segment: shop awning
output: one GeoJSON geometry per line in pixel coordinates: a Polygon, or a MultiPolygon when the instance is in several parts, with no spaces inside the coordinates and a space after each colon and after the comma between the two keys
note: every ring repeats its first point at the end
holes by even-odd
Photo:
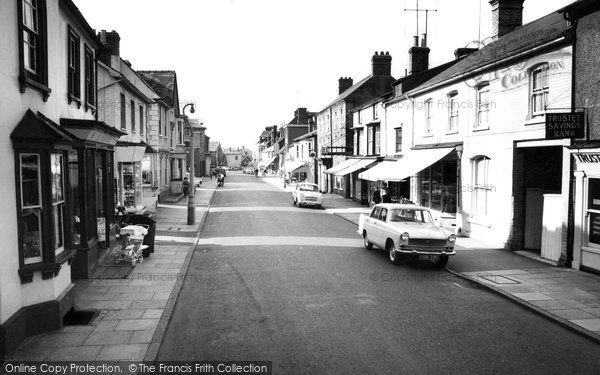
{"type": "Polygon", "coordinates": [[[259,162],[259,167],[263,167],[265,168],[269,166],[269,165],[273,163],[273,162],[277,157],[278,156],[274,156],[269,159],[265,161],[265,160],[259,162]]]}
{"type": "Polygon", "coordinates": [[[287,173],[291,173],[300,168],[308,164],[308,162],[304,161],[287,161],[285,164],[285,172],[287,173]]]}
{"type": "Polygon", "coordinates": [[[324,171],[324,173],[336,175],[336,173],[337,173],[359,162],[362,159],[348,159],[324,171]]]}
{"type": "Polygon", "coordinates": [[[115,158],[117,162],[139,162],[143,159],[146,149],[145,145],[134,146],[131,145],[127,146],[115,146],[115,158]]]}
{"type": "Polygon", "coordinates": [[[412,150],[399,160],[395,161],[384,161],[376,166],[359,174],[359,179],[374,181],[400,181],[406,178],[414,175],[438,161],[454,150],[454,146],[447,148],[440,148],[417,150],[412,150]]]}
{"type": "Polygon", "coordinates": [[[364,158],[365,159],[356,159],[359,161],[337,172],[334,172],[334,175],[339,176],[344,176],[352,173],[364,168],[366,168],[370,165],[374,163],[378,160],[372,158],[368,159],[364,158]]]}

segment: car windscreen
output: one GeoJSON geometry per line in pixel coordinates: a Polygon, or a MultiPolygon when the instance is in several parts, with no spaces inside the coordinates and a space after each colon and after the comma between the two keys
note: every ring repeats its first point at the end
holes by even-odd
{"type": "Polygon", "coordinates": [[[317,192],[317,187],[312,185],[300,185],[299,188],[300,191],[306,191],[317,192]]]}
{"type": "Polygon", "coordinates": [[[389,214],[390,222],[409,222],[418,223],[433,224],[433,220],[429,211],[416,209],[392,209],[389,214]]]}

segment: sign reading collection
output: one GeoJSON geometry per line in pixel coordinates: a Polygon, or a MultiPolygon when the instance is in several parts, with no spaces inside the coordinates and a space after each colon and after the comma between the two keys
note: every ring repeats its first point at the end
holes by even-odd
{"type": "Polygon", "coordinates": [[[546,132],[546,139],[580,138],[585,137],[584,118],[584,112],[567,112],[565,113],[547,113],[545,126],[546,132]]]}

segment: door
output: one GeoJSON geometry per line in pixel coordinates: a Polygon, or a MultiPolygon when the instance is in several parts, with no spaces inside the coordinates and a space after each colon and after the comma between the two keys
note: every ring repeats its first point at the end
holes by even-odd
{"type": "Polygon", "coordinates": [[[526,190],[525,203],[525,220],[524,243],[524,248],[529,249],[540,250],[541,246],[543,214],[543,202],[544,200],[542,190],[537,188],[530,188],[526,190]]]}

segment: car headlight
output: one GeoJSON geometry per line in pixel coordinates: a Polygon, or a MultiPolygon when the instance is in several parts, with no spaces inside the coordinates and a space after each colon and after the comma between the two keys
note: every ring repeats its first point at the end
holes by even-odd
{"type": "Polygon", "coordinates": [[[451,234],[447,239],[447,243],[449,246],[453,246],[455,244],[456,240],[456,236],[453,234],[451,234]]]}
{"type": "Polygon", "coordinates": [[[304,197],[304,194],[300,193],[302,194],[299,195],[300,199],[304,199],[305,195],[304,197]]]}
{"type": "Polygon", "coordinates": [[[405,232],[401,234],[400,239],[400,240],[404,242],[408,242],[409,240],[409,234],[406,232],[405,232]]]}

